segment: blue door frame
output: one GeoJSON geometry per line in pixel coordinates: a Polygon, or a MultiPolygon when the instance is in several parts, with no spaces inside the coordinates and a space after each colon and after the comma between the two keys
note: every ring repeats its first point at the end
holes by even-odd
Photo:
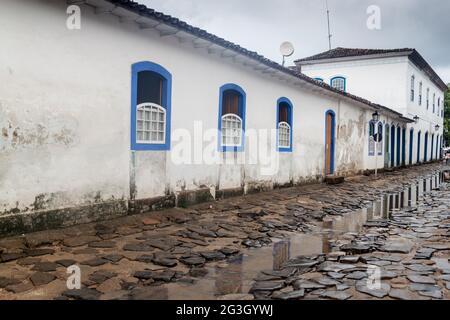
{"type": "Polygon", "coordinates": [[[399,166],[400,164],[400,141],[401,143],[400,137],[401,131],[400,127],[397,127],[397,150],[396,165],[399,166]]]}
{"type": "Polygon", "coordinates": [[[424,162],[427,162],[428,158],[427,159],[428,139],[428,132],[426,132],[424,138],[424,162]]]}
{"type": "Polygon", "coordinates": [[[434,134],[432,134],[431,137],[431,151],[430,160],[432,161],[434,157],[434,134]]]}
{"type": "Polygon", "coordinates": [[[402,165],[405,166],[406,164],[406,128],[403,128],[402,131],[402,165]]]}
{"type": "Polygon", "coordinates": [[[330,157],[330,165],[329,163],[330,169],[330,175],[334,175],[334,164],[335,144],[335,112],[331,110],[327,110],[325,114],[325,139],[324,143],[325,147],[325,175],[327,175],[327,167],[326,152],[327,132],[327,120],[329,114],[331,117],[331,136],[330,157]]]}
{"type": "Polygon", "coordinates": [[[439,160],[439,154],[440,146],[440,142],[439,135],[437,135],[436,138],[436,160],[439,160]]]}
{"type": "Polygon", "coordinates": [[[391,128],[391,167],[394,167],[395,165],[395,128],[393,125],[391,128]]]}
{"type": "Polygon", "coordinates": [[[421,145],[420,147],[421,143],[421,133],[419,130],[418,135],[417,150],[417,163],[420,163],[420,149],[421,145]]]}
{"type": "Polygon", "coordinates": [[[409,143],[410,141],[409,152],[409,165],[412,165],[413,161],[413,141],[414,135],[414,131],[411,127],[410,132],[410,136],[409,143]]]}

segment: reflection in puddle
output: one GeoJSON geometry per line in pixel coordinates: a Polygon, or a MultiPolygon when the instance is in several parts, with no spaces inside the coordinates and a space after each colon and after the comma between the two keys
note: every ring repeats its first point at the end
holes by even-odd
{"type": "Polygon", "coordinates": [[[230,262],[226,268],[216,269],[217,275],[215,282],[215,295],[223,295],[225,291],[225,293],[238,293],[242,292],[243,278],[242,279],[243,273],[242,271],[244,255],[243,254],[239,254],[230,262]]]}
{"type": "Polygon", "coordinates": [[[368,220],[390,219],[390,212],[406,207],[414,207],[424,194],[440,186],[442,178],[439,173],[429,178],[417,180],[404,188],[401,192],[382,195],[379,200],[373,202],[371,206],[342,216],[327,216],[319,226],[320,231],[310,234],[288,233],[289,239],[273,239],[274,243],[270,246],[257,249],[247,249],[227,263],[219,263],[213,266],[207,264],[208,274],[193,284],[172,283],[167,285],[169,299],[210,299],[221,295],[241,293],[248,293],[255,278],[261,270],[280,270],[285,262],[294,257],[305,255],[313,255],[331,252],[333,240],[348,232],[359,232],[368,220]]]}
{"type": "Polygon", "coordinates": [[[282,265],[290,258],[290,241],[288,240],[283,240],[278,242],[273,245],[273,270],[278,270],[282,269],[282,265]]]}

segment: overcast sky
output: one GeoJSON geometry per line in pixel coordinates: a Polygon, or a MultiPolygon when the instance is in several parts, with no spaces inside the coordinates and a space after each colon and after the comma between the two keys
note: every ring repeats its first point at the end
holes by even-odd
{"type": "MultiPolygon", "coordinates": [[[[327,29],[325,0],[136,0],[147,6],[171,15],[249,49],[257,52],[280,63],[279,45],[284,41],[292,42],[296,50],[293,56],[288,60],[288,64],[293,64],[292,60],[328,50],[327,29]]],[[[400,48],[409,47],[416,48],[432,66],[446,83],[450,83],[450,0],[328,0],[332,33],[332,47],[377,48],[400,48]],[[366,23],[369,16],[366,12],[369,5],[376,5],[380,8],[381,18],[381,30],[369,30],[366,23]]]]}

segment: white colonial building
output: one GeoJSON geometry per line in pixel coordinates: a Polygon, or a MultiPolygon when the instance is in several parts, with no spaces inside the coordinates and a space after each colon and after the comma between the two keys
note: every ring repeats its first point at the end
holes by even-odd
{"type": "MultiPolygon", "coordinates": [[[[313,56],[295,61],[297,68],[304,74],[326,83],[337,89],[353,93],[389,107],[401,113],[406,117],[412,118],[416,121],[405,126],[395,122],[382,121],[379,129],[383,132],[384,143],[379,155],[382,159],[378,163],[383,167],[395,166],[399,164],[414,164],[439,158],[442,145],[444,106],[444,95],[447,90],[447,86],[418,52],[412,48],[384,50],[337,48],[313,56]]],[[[369,129],[378,131],[377,125],[373,124],[369,129]]],[[[373,152],[368,153],[375,158],[373,152]]],[[[373,160],[371,166],[375,166],[373,160]]]]}
{"type": "MultiPolygon", "coordinates": [[[[373,167],[368,130],[374,113],[379,113],[381,122],[405,129],[413,120],[410,114],[398,108],[399,104],[373,98],[376,103],[317,81],[297,71],[286,68],[251,51],[173,18],[128,0],[3,0],[1,5],[0,98],[0,234],[11,234],[104,219],[139,212],[289,185],[321,180],[327,175],[353,175],[373,167]],[[81,14],[80,30],[71,24],[79,9],[81,14]]],[[[354,85],[350,73],[343,72],[349,89],[354,85]]],[[[428,83],[422,73],[416,72],[416,83],[428,83]]],[[[441,133],[428,127],[429,134],[441,133]]],[[[441,97],[442,91],[436,91],[436,100],[441,97]]],[[[317,75],[330,76],[317,70],[317,75]]]]}

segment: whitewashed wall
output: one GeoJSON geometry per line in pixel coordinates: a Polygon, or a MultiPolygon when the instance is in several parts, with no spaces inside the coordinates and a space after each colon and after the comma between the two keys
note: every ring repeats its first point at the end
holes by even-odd
{"type": "MultiPolygon", "coordinates": [[[[420,152],[420,161],[424,160],[424,133],[429,131],[428,154],[428,160],[430,160],[431,150],[431,134],[442,136],[443,132],[443,118],[437,112],[437,101],[440,96],[441,102],[440,111],[443,107],[444,92],[436,86],[424,72],[418,68],[406,57],[391,57],[387,58],[363,59],[345,61],[310,64],[301,67],[303,73],[314,78],[322,78],[326,83],[330,84],[331,79],[336,76],[342,76],[346,78],[346,91],[356,95],[364,97],[374,102],[384,105],[397,111],[412,119],[416,115],[420,119],[415,123],[408,125],[406,137],[406,163],[409,164],[409,129],[414,127],[413,156],[413,164],[417,162],[417,133],[420,129],[422,133],[420,152]],[[415,99],[411,103],[410,94],[411,75],[415,75],[415,99]],[[426,88],[430,88],[430,102],[428,110],[426,106],[426,88]],[[422,97],[422,104],[419,105],[419,82],[423,82],[422,97]],[[436,93],[436,112],[432,113],[432,105],[433,93],[436,93]],[[435,129],[435,125],[439,125],[439,130],[435,129]]],[[[370,156],[368,167],[375,168],[374,158],[370,156]]],[[[388,122],[391,126],[393,122],[388,122]]]]}
{"type": "Polygon", "coordinates": [[[136,181],[136,199],[144,199],[182,190],[193,190],[206,186],[225,188],[239,187],[251,184],[267,184],[308,181],[320,178],[324,173],[325,112],[329,109],[335,110],[338,129],[337,134],[335,166],[337,174],[351,174],[363,169],[366,161],[362,151],[367,140],[366,120],[372,112],[361,106],[299,88],[224,59],[207,54],[206,50],[194,49],[189,43],[181,43],[174,38],[161,37],[153,30],[140,30],[134,23],[120,22],[118,18],[110,15],[95,15],[91,7],[82,6],[82,30],[69,31],[66,27],[66,1],[3,0],[0,15],[0,36],[2,48],[0,52],[0,123],[0,209],[2,213],[60,208],[130,197],[130,168],[134,162],[136,181]],[[217,128],[219,87],[227,83],[237,83],[247,92],[246,129],[275,128],[276,102],[279,97],[287,97],[293,102],[294,152],[281,154],[280,169],[275,175],[261,176],[260,166],[177,165],[172,162],[170,152],[152,151],[130,152],[130,121],[131,65],[140,61],[150,61],[163,66],[172,73],[172,131],[186,129],[192,132],[195,121],[201,121],[204,129],[217,128]]]}
{"type": "Polygon", "coordinates": [[[304,65],[300,68],[304,74],[314,78],[322,78],[328,85],[333,77],[342,76],[346,78],[346,91],[365,98],[369,100],[394,109],[402,113],[406,111],[407,99],[405,92],[407,77],[407,57],[393,57],[389,58],[382,58],[362,60],[353,60],[337,62],[321,63],[308,65],[304,65]]]}

